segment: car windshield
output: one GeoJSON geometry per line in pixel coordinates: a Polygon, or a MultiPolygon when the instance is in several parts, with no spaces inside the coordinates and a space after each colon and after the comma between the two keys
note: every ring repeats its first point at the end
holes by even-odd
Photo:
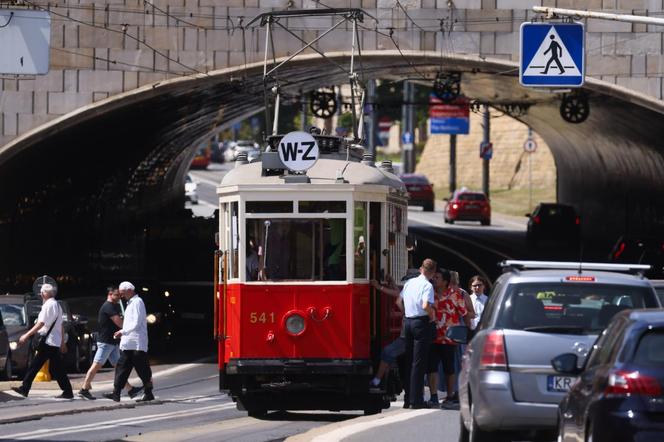
{"type": "Polygon", "coordinates": [[[0,312],[5,326],[26,326],[26,319],[24,311],[22,305],[12,304],[0,304],[0,312]]]}
{"type": "Polygon", "coordinates": [[[551,205],[542,205],[538,213],[539,216],[545,218],[572,218],[576,217],[574,209],[570,206],[551,205]]]}
{"type": "Polygon", "coordinates": [[[457,199],[460,201],[485,201],[485,195],[480,193],[461,193],[463,194],[459,194],[457,199]]]}
{"type": "Polygon", "coordinates": [[[635,353],[633,362],[638,365],[657,367],[664,367],[664,329],[655,329],[657,330],[650,331],[642,336],[635,353]]]}
{"type": "Polygon", "coordinates": [[[558,333],[596,334],[606,327],[611,318],[619,311],[630,308],[651,308],[656,306],[651,292],[646,287],[587,283],[523,283],[513,285],[508,289],[498,321],[498,326],[511,329],[541,332],[558,333]]]}

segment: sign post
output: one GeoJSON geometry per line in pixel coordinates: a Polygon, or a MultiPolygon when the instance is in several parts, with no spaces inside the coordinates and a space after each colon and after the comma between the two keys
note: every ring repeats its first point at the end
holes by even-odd
{"type": "Polygon", "coordinates": [[[529,87],[580,87],[584,84],[585,66],[585,31],[582,23],[534,23],[526,22],[521,25],[520,32],[520,60],[519,77],[521,85],[529,87]]]}
{"type": "Polygon", "coordinates": [[[530,127],[528,130],[528,137],[523,146],[524,150],[527,154],[528,160],[528,171],[529,193],[529,201],[528,212],[530,213],[532,209],[532,156],[531,154],[535,152],[537,148],[537,144],[532,137],[532,130],[530,127]]]}

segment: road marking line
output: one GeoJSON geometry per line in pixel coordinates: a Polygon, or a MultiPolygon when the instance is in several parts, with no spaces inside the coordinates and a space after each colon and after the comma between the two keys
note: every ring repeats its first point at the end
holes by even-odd
{"type": "Polygon", "coordinates": [[[363,431],[391,424],[434,413],[439,413],[441,410],[420,409],[422,410],[415,410],[402,412],[396,415],[390,416],[380,417],[374,420],[364,422],[360,422],[333,430],[325,434],[314,437],[311,442],[335,442],[340,441],[347,437],[363,431]]]}
{"type": "Polygon", "coordinates": [[[222,404],[202,407],[191,410],[184,410],[172,412],[127,418],[119,419],[102,423],[85,424],[73,427],[42,429],[29,432],[18,433],[10,435],[2,435],[2,439],[31,439],[41,437],[45,434],[52,436],[77,433],[93,430],[110,429],[115,427],[131,425],[168,419],[175,417],[185,417],[212,412],[236,407],[234,403],[226,403],[222,404]]]}

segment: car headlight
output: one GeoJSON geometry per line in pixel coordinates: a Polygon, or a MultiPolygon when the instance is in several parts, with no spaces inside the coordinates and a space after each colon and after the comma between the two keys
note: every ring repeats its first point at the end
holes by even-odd
{"type": "Polygon", "coordinates": [[[158,319],[156,315],[154,314],[148,314],[146,317],[147,323],[150,324],[154,324],[156,323],[158,319]]]}
{"type": "Polygon", "coordinates": [[[14,341],[11,341],[9,344],[9,346],[10,350],[15,351],[18,347],[18,342],[14,341]]]}
{"type": "Polygon", "coordinates": [[[285,326],[288,332],[292,335],[299,335],[304,332],[305,328],[305,319],[301,314],[294,313],[287,317],[285,322],[285,326]]]}

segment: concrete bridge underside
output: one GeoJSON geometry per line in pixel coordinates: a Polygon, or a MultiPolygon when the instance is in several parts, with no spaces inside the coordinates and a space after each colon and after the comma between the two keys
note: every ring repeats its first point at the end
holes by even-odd
{"type": "MultiPolygon", "coordinates": [[[[74,266],[83,277],[126,268],[144,269],[141,257],[150,245],[144,239],[156,230],[164,231],[165,220],[181,213],[183,180],[197,141],[207,136],[214,125],[226,126],[257,112],[263,105],[262,65],[250,65],[245,69],[237,68],[161,82],[101,101],[45,124],[0,148],[0,181],[5,184],[0,196],[0,267],[7,276],[42,271],[60,262],[63,268],[54,270],[66,275],[74,266]]],[[[416,77],[413,65],[430,79],[441,69],[462,71],[462,90],[468,97],[493,103],[530,102],[529,112],[519,118],[543,137],[553,152],[558,172],[558,201],[574,204],[582,215],[585,235],[612,237],[625,232],[662,233],[664,225],[664,147],[663,102],[598,80],[589,80],[584,89],[590,99],[590,118],[582,124],[565,123],[559,114],[560,94],[521,88],[515,63],[461,56],[441,59],[438,53],[408,52],[405,58],[395,51],[364,52],[361,66],[365,78],[399,79],[416,77]]],[[[276,72],[284,91],[293,94],[347,81],[347,74],[316,56],[298,57],[276,72]]],[[[344,67],[350,65],[348,53],[336,53],[329,56],[344,67]]]]}

